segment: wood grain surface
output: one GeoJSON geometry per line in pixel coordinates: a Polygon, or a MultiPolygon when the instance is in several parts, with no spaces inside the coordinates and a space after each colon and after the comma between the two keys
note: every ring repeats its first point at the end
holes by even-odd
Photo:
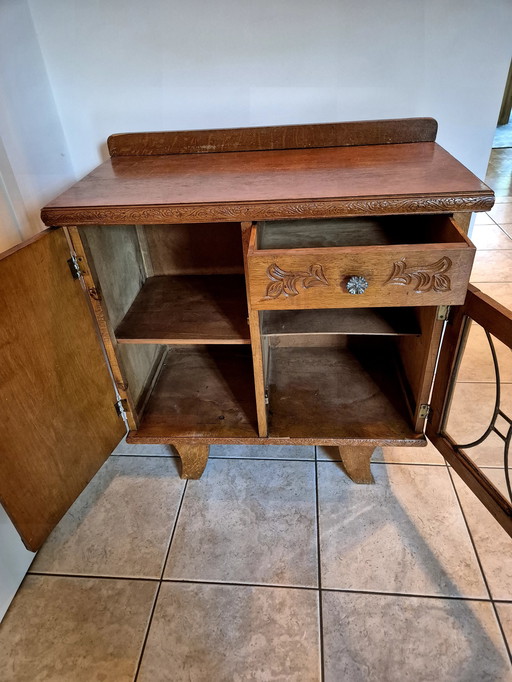
{"type": "Polygon", "coordinates": [[[265,150],[403,143],[436,141],[437,123],[433,118],[406,118],[396,119],[344,122],[227,129],[128,133],[112,134],[106,142],[111,156],[129,156],[204,153],[265,150]]]}
{"type": "Polygon", "coordinates": [[[67,262],[71,252],[62,230],[52,230],[40,234],[29,242],[6,253],[0,259],[0,345],[2,349],[0,368],[0,394],[2,421],[0,448],[0,500],[28,548],[34,551],[39,548],[55,525],[94,475],[117,444],[125,431],[123,420],[118,417],[114,408],[115,393],[80,281],[72,278],[67,262]]]}
{"type": "Polygon", "coordinates": [[[412,213],[445,213],[488,210],[494,202],[492,191],[446,151],[434,142],[366,146],[159,156],[115,157],[103,164],[44,208],[41,216],[46,224],[195,223],[287,218],[412,213]]]}
{"type": "Polygon", "coordinates": [[[206,275],[202,276],[186,275],[173,276],[169,275],[148,278],[115,332],[118,343],[151,343],[168,344],[203,343],[250,344],[245,282],[243,275],[206,275]]]}
{"type": "Polygon", "coordinates": [[[390,439],[414,437],[398,377],[399,361],[394,345],[387,343],[385,338],[359,337],[348,348],[272,348],[269,376],[269,436],[332,438],[390,439]]]}
{"type": "Polygon", "coordinates": [[[243,346],[177,346],[171,347],[147,404],[136,435],[140,438],[164,437],[173,442],[180,438],[189,440],[195,437],[213,438],[226,436],[235,437],[258,437],[250,348],[243,346]]]}

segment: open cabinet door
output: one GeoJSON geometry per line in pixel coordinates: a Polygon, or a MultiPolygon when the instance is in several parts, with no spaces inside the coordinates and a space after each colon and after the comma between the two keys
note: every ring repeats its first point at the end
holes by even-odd
{"type": "Polygon", "coordinates": [[[59,520],[104,462],[125,431],[123,420],[117,416],[115,392],[80,281],[73,278],[68,265],[70,250],[63,229],[50,229],[0,256],[0,500],[28,549],[36,551],[59,520]]]}
{"type": "Polygon", "coordinates": [[[512,504],[510,448],[512,437],[511,380],[512,312],[470,284],[465,304],[455,309],[447,325],[439,359],[426,432],[428,437],[448,462],[508,533],[512,536],[512,504]],[[483,354],[488,353],[490,371],[484,382],[477,385],[478,393],[473,401],[464,400],[464,385],[457,378],[465,360],[464,356],[470,329],[476,325],[480,326],[479,337],[487,346],[470,349],[469,354],[475,356],[476,349],[481,363],[483,354]],[[506,366],[507,384],[502,382],[503,362],[506,366]],[[456,411],[465,415],[464,420],[453,416],[456,411]]]}

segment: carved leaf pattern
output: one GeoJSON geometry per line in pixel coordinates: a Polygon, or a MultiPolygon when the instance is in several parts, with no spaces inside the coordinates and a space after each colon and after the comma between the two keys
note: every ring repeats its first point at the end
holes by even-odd
{"type": "Polygon", "coordinates": [[[494,196],[491,194],[482,196],[448,197],[427,197],[416,199],[366,199],[330,201],[258,203],[228,204],[176,205],[130,206],[87,208],[47,208],[42,211],[43,222],[48,225],[99,224],[116,224],[149,223],[162,224],[176,222],[200,222],[220,220],[236,221],[241,220],[260,220],[303,217],[316,217],[321,218],[358,215],[412,213],[416,212],[429,213],[464,211],[483,211],[492,208],[494,196]]]}
{"type": "Polygon", "coordinates": [[[446,273],[452,266],[452,260],[445,256],[434,263],[423,266],[419,266],[407,268],[406,258],[403,258],[393,264],[392,272],[385,284],[391,284],[407,286],[413,283],[416,292],[421,293],[432,291],[440,293],[446,292],[451,290],[451,281],[449,277],[446,273]]]}
{"type": "Polygon", "coordinates": [[[267,298],[277,298],[281,295],[287,296],[295,296],[299,294],[299,286],[306,289],[316,286],[325,285],[329,284],[323,272],[321,264],[314,264],[310,266],[308,271],[289,272],[282,270],[275,262],[267,268],[267,275],[272,282],[267,286],[266,295],[267,298]]]}

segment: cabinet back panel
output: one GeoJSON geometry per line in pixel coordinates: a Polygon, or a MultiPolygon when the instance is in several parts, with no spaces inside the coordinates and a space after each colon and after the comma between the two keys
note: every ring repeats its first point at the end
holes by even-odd
{"type": "Polygon", "coordinates": [[[154,275],[192,274],[240,274],[244,273],[240,227],[239,223],[200,223],[192,226],[183,224],[163,225],[144,225],[145,240],[154,275]]]}

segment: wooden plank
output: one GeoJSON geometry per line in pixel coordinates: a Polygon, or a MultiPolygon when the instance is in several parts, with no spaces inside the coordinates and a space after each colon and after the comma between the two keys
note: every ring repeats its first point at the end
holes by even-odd
{"type": "Polygon", "coordinates": [[[271,363],[269,381],[269,411],[270,415],[269,436],[274,437],[287,435],[292,438],[313,437],[319,438],[404,439],[414,439],[414,432],[408,417],[398,378],[399,368],[394,345],[386,343],[384,338],[360,337],[347,348],[271,348],[271,363]]]}
{"type": "Polygon", "coordinates": [[[406,308],[350,308],[346,309],[262,311],[262,335],[273,336],[296,334],[304,335],[323,334],[376,335],[419,335],[421,330],[413,310],[406,308]]]}
{"type": "Polygon", "coordinates": [[[432,117],[312,124],[209,130],[173,131],[112,134],[107,141],[110,156],[129,156],[204,153],[304,148],[319,147],[367,145],[398,143],[434,142],[437,132],[437,122],[432,117]]]}
{"type": "Polygon", "coordinates": [[[205,276],[157,276],[147,279],[116,331],[116,337],[119,343],[155,343],[162,344],[207,343],[250,344],[250,336],[247,318],[247,308],[244,275],[207,275],[205,276]]]}
{"type": "Polygon", "coordinates": [[[112,158],[46,206],[41,213],[45,224],[151,224],[227,222],[314,217],[323,218],[343,216],[424,213],[446,213],[489,210],[495,201],[493,192],[447,152],[432,141],[425,143],[224,153],[112,158]]]}
{"type": "Polygon", "coordinates": [[[38,549],[56,524],[97,471],[122,437],[125,429],[114,408],[116,399],[111,379],[80,281],[72,279],[67,262],[71,252],[62,230],[48,230],[0,257],[0,345],[2,349],[0,368],[0,400],[2,404],[2,426],[0,466],[0,500],[28,548],[34,551],[38,549]]]}
{"type": "Polygon", "coordinates": [[[192,346],[176,347],[170,349],[146,406],[137,434],[142,440],[161,437],[173,440],[181,437],[187,440],[197,437],[211,438],[228,436],[235,437],[258,437],[254,394],[249,388],[252,384],[252,366],[250,349],[244,346],[192,346]]]}
{"type": "Polygon", "coordinates": [[[243,274],[244,268],[239,223],[196,224],[192,229],[190,225],[184,224],[162,225],[144,225],[144,231],[153,266],[153,275],[243,274]]]}
{"type": "Polygon", "coordinates": [[[241,225],[242,246],[244,262],[246,291],[248,310],[248,319],[251,341],[251,345],[253,369],[253,376],[256,408],[258,424],[258,432],[261,438],[268,436],[268,422],[266,396],[266,385],[268,350],[262,341],[261,330],[261,324],[259,313],[251,309],[250,302],[250,280],[248,274],[248,264],[247,257],[250,241],[253,236],[252,228],[252,224],[244,221],[241,225]]]}
{"type": "MultiPolygon", "coordinates": [[[[378,446],[387,447],[423,447],[427,445],[426,439],[422,433],[415,433],[410,437],[405,438],[401,437],[370,438],[366,437],[352,438],[320,437],[300,437],[294,438],[288,437],[270,436],[264,439],[256,435],[251,437],[230,436],[218,437],[210,435],[192,438],[194,442],[212,445],[215,444],[264,445],[293,445],[344,446],[359,446],[363,445],[374,448],[378,446]]],[[[190,437],[168,436],[155,436],[139,435],[139,431],[130,431],[126,439],[128,443],[141,444],[165,444],[178,445],[192,442],[190,437]]]]}

